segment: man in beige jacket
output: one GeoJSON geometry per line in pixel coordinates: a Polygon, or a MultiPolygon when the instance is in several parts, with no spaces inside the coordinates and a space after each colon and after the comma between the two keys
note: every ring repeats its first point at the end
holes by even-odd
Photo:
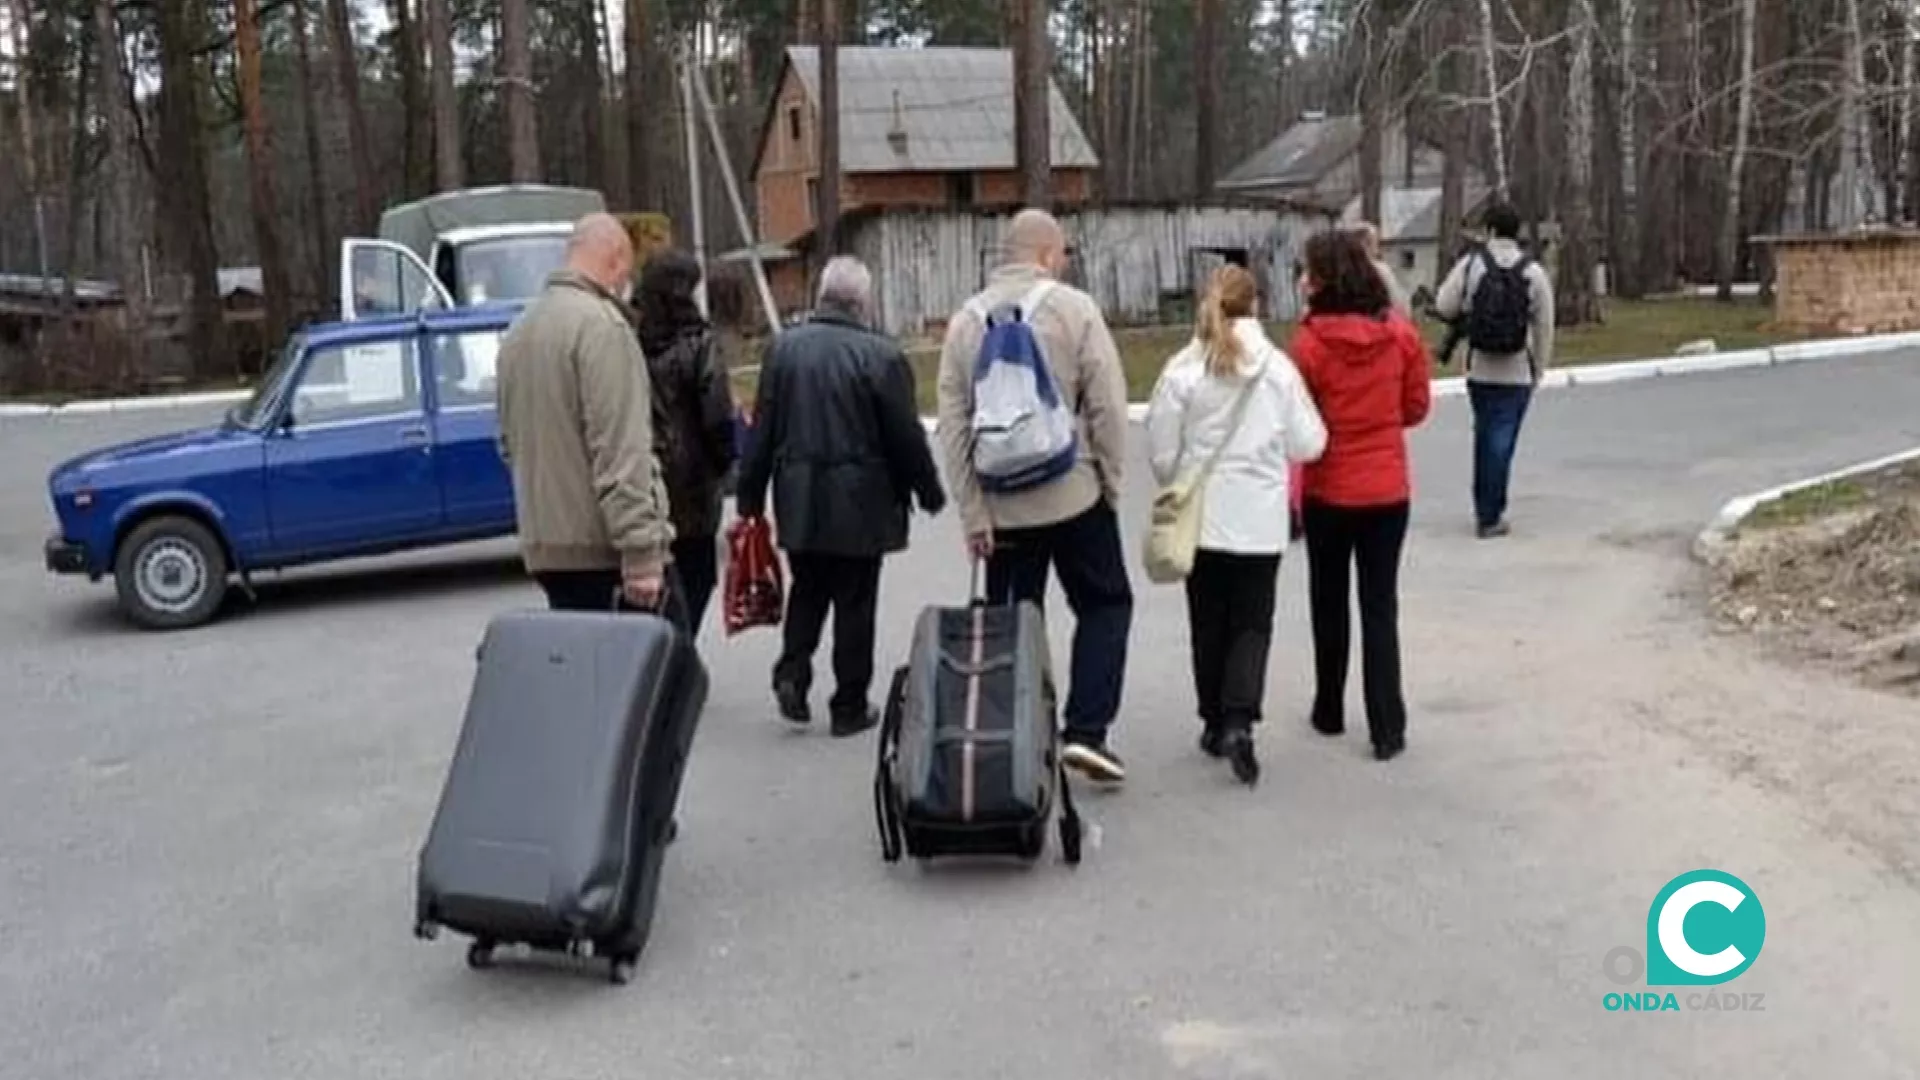
{"type": "Polygon", "coordinates": [[[961,511],[972,556],[986,560],[989,599],[1043,602],[1050,571],[1057,573],[1076,620],[1065,721],[1065,762],[1091,778],[1112,783],[1125,779],[1124,762],[1107,746],[1107,735],[1120,707],[1133,600],[1116,515],[1122,489],[1127,421],[1126,381],[1117,349],[1099,307],[1087,294],[1057,281],[1069,264],[1064,230],[1049,213],[1029,209],[1013,218],[1005,241],[1008,262],[991,275],[987,288],[949,321],[938,378],[938,431],[950,485],[961,511]],[[1034,310],[1023,311],[1064,399],[1079,421],[1075,460],[1070,470],[1039,485],[1009,492],[984,492],[974,463],[975,365],[987,328],[980,314],[1029,303],[1034,310]]]}
{"type": "Polygon", "coordinates": [[[659,610],[666,600],[669,547],[674,537],[665,490],[654,449],[648,368],[623,306],[633,278],[634,253],[626,232],[610,214],[592,214],[578,222],[569,245],[566,267],[550,277],[541,296],[523,313],[503,342],[498,359],[498,414],[501,448],[512,473],[521,557],[555,609],[610,611],[618,599],[634,609],[659,610]]]}

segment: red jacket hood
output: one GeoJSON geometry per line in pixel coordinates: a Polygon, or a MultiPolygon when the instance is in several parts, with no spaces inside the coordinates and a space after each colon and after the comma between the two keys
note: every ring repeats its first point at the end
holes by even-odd
{"type": "Polygon", "coordinates": [[[1311,315],[1302,325],[1302,330],[1314,336],[1334,356],[1343,361],[1373,360],[1384,346],[1396,339],[1397,333],[1393,316],[1377,317],[1353,314],[1311,315]]]}

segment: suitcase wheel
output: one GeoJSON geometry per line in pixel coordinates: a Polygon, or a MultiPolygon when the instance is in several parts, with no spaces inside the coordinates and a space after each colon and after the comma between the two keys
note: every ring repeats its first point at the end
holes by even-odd
{"type": "Polygon", "coordinates": [[[1082,854],[1083,826],[1078,817],[1062,815],[1059,822],[1060,839],[1064,861],[1071,866],[1076,866],[1080,863],[1082,854]]]}
{"type": "Polygon", "coordinates": [[[624,986],[631,982],[635,972],[637,958],[631,955],[614,957],[609,968],[609,980],[612,984],[624,986]]]}
{"type": "Polygon", "coordinates": [[[478,939],[470,944],[466,958],[468,966],[475,970],[484,970],[492,967],[494,963],[495,943],[489,940],[478,939]]]}

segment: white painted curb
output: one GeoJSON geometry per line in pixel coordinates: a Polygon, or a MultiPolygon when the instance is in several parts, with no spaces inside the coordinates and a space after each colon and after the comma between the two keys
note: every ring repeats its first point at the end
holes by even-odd
{"type": "MultiPolygon", "coordinates": [[[[1807,361],[1857,357],[1908,348],[1920,348],[1920,332],[1898,333],[1800,342],[1764,348],[1686,357],[1669,357],[1560,368],[1549,371],[1540,383],[1542,389],[1598,385],[1660,377],[1749,368],[1807,361]]],[[[251,389],[71,402],[63,405],[0,402],[0,419],[129,412],[242,402],[252,395],[251,389]]],[[[1465,380],[1457,376],[1433,381],[1432,394],[1439,399],[1465,394],[1465,380]]],[[[1129,419],[1138,422],[1144,418],[1146,406],[1138,402],[1129,406],[1129,419]]]]}
{"type": "Polygon", "coordinates": [[[253,390],[236,390],[77,401],[56,405],[0,402],[0,419],[76,415],[101,414],[182,408],[203,405],[232,404],[244,401],[252,396],[253,390]]]}
{"type": "Polygon", "coordinates": [[[1855,476],[1872,473],[1920,460],[1920,446],[1888,456],[1852,465],[1821,475],[1798,480],[1769,489],[1740,496],[1728,501],[1708,524],[1696,535],[1692,554],[1701,561],[1712,564],[1722,555],[1746,519],[1762,507],[1794,493],[1855,476]]]}

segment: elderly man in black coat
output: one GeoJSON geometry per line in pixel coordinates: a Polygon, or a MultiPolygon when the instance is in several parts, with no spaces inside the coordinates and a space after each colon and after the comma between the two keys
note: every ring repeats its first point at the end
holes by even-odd
{"type": "Polygon", "coordinates": [[[808,322],[777,336],[761,369],[753,437],[737,483],[737,507],[742,515],[760,515],[770,486],[780,546],[787,552],[792,581],[784,627],[784,649],[772,676],[779,713],[792,723],[809,723],[813,660],[830,606],[834,614],[833,667],[837,685],[829,706],[833,736],[848,737],[874,727],[879,717],[870,700],[878,587],[883,557],[907,547],[910,497],[928,514],[938,514],[946,502],[925,430],[917,413],[914,375],[899,344],[866,326],[872,287],[870,272],[855,258],[832,260],[822,272],[818,309],[808,322]]]}

